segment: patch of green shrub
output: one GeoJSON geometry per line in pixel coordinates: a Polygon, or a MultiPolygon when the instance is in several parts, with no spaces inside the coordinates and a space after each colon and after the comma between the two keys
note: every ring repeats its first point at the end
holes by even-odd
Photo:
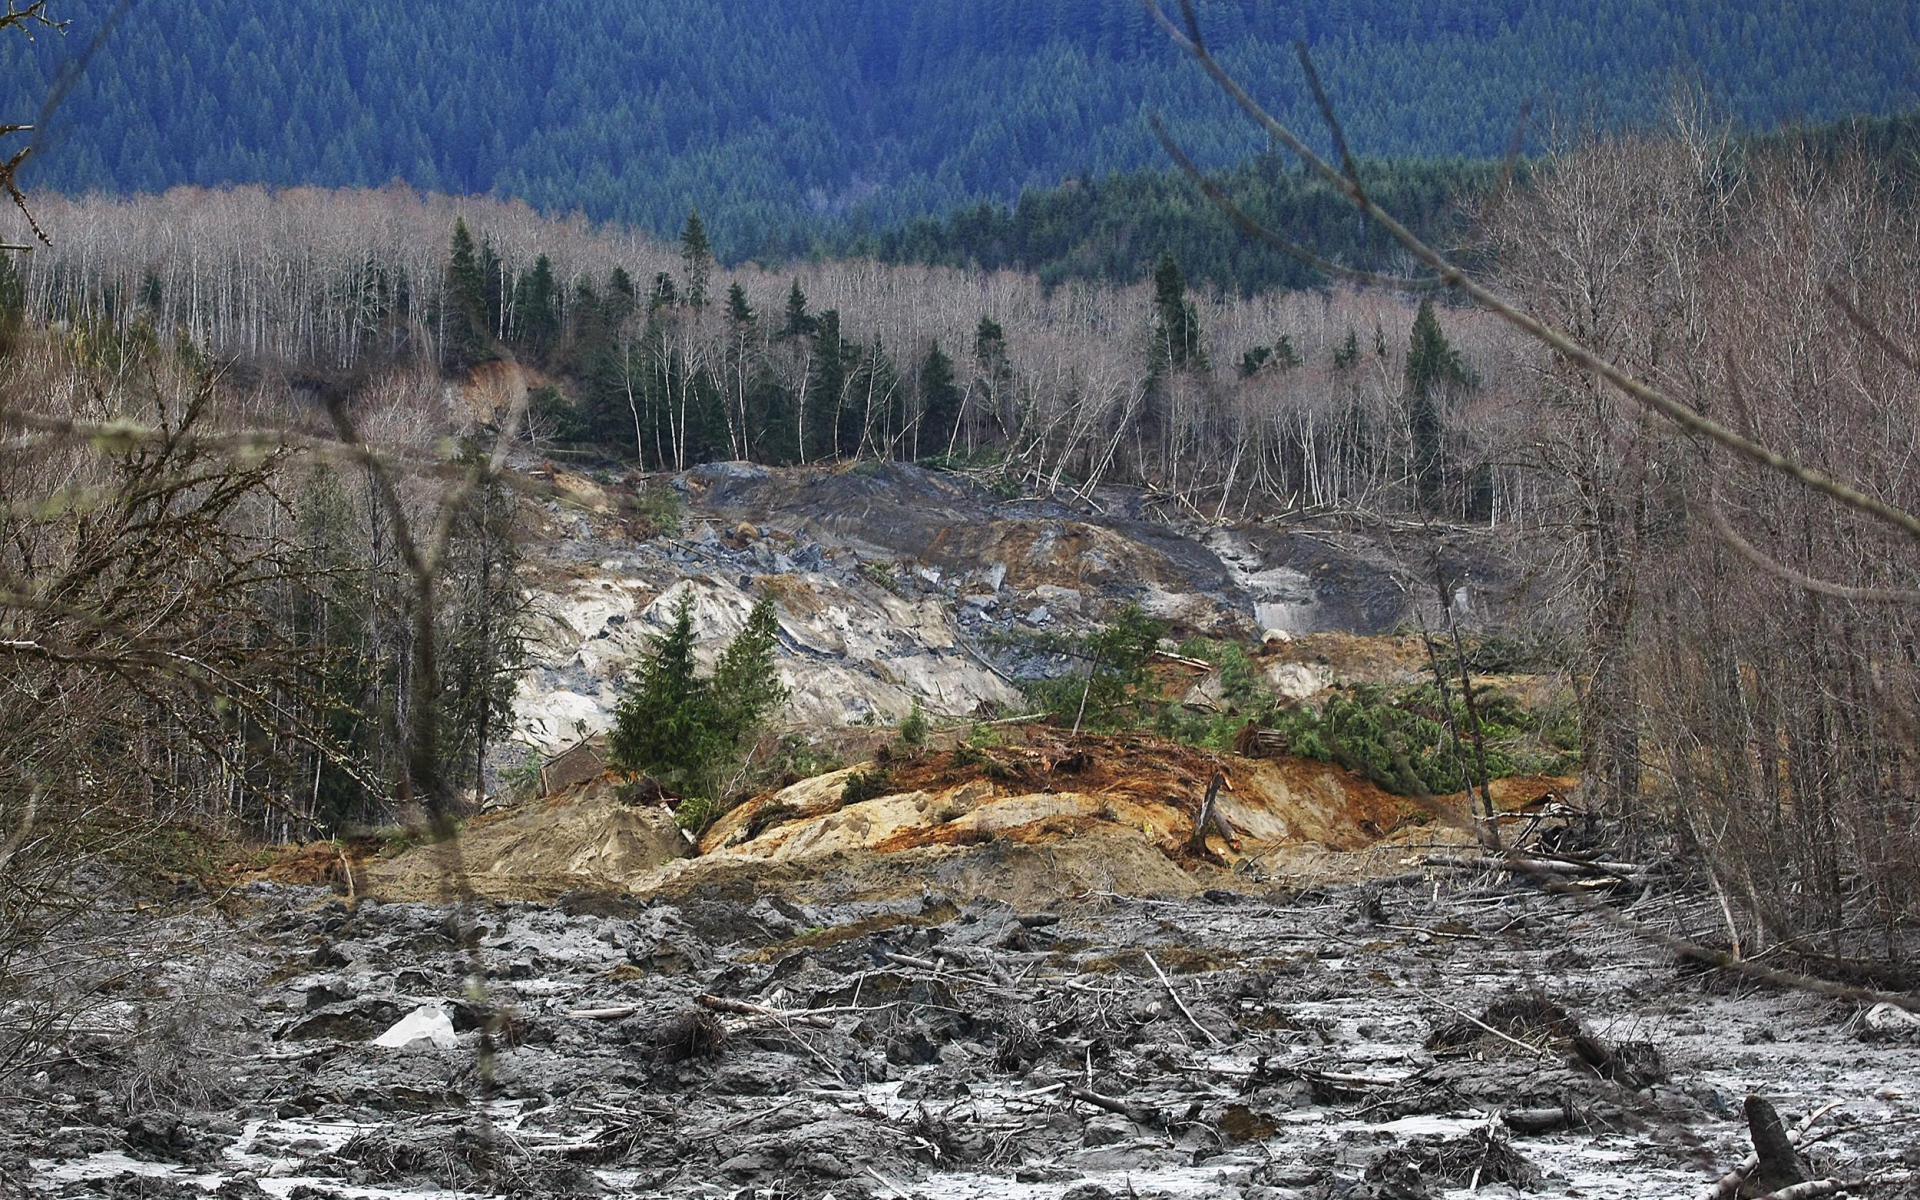
{"type": "MultiPolygon", "coordinates": [[[[1403,688],[1364,686],[1328,693],[1319,704],[1278,709],[1261,722],[1285,735],[1293,754],[1335,763],[1361,774],[1388,790],[1406,795],[1422,789],[1435,794],[1461,791],[1479,779],[1479,768],[1470,734],[1471,726],[1464,701],[1452,691],[1444,708],[1434,684],[1403,688]],[[1447,718],[1459,735],[1457,746],[1447,718]]],[[[1561,772],[1577,756],[1578,730],[1559,717],[1551,728],[1510,695],[1482,685],[1474,692],[1485,742],[1488,777],[1496,779],[1519,774],[1561,772]]]]}
{"type": "Polygon", "coordinates": [[[1161,706],[1157,683],[1148,667],[1152,653],[1167,630],[1167,623],[1148,617],[1137,605],[1129,604],[1118,611],[1106,627],[1087,634],[1063,637],[1033,637],[1030,644],[1044,651],[1071,656],[1087,663],[1087,673],[1034,682],[1026,688],[1030,704],[1046,713],[1053,722],[1088,730],[1109,731],[1150,726],[1161,706]]]}
{"type": "Polygon", "coordinates": [[[842,804],[851,805],[878,798],[894,793],[894,782],[891,773],[883,769],[876,769],[871,771],[857,771],[849,775],[842,792],[842,804]]]}
{"type": "Polygon", "coordinates": [[[910,713],[902,722],[899,732],[901,742],[908,747],[918,749],[925,745],[928,729],[928,725],[918,698],[914,698],[910,713]]]}

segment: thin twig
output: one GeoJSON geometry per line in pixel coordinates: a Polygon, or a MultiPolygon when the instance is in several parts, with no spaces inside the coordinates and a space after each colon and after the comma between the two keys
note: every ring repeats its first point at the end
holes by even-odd
{"type": "Polygon", "coordinates": [[[1223,1045],[1222,1039],[1198,1021],[1179,995],[1169,978],[1149,949],[1143,952],[1147,961],[1154,971],[1167,993],[1181,1013],[1194,1028],[1200,1032],[1214,1045],[1223,1045]]]}

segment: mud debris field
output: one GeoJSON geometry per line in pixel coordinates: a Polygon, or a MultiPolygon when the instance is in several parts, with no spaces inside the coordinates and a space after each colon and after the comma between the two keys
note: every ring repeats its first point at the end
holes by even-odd
{"type": "MultiPolygon", "coordinates": [[[[555,902],[347,903],[326,889],[254,882],[221,913],[192,903],[162,918],[168,953],[78,1019],[79,1047],[0,1101],[0,1192],[9,1196],[236,1197],[652,1196],[1088,1200],[1113,1197],[1697,1196],[1748,1152],[1742,1098],[1765,1094],[1792,1125],[1829,1104],[1801,1147],[1818,1173],[1873,1181],[1867,1195],[1913,1196],[1920,1154],[1920,1041],[1905,1021],[1873,1018],[1854,1004],[1742,986],[1685,967],[1572,902],[1506,876],[1410,871],[1362,885],[1292,892],[1218,889],[1166,901],[1086,893],[1030,909],[938,894],[808,905],[723,878],[665,897],[576,891],[555,902]],[[168,1062],[140,1062],[143,1031],[164,1017],[183,1051],[168,1062]]],[[[1709,928],[1713,913],[1630,887],[1599,898],[1669,928],[1709,928]]]]}

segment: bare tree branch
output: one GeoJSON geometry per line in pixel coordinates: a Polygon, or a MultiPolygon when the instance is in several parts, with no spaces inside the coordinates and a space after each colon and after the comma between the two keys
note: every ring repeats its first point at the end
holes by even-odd
{"type": "Polygon", "coordinates": [[[1276,141],[1285,146],[1318,175],[1343,193],[1362,214],[1373,220],[1444,282],[1581,368],[1595,374],[1643,406],[1691,432],[1710,439],[1741,456],[1794,479],[1844,505],[1884,521],[1920,542],[1920,516],[1881,500],[1730,429],[1607,361],[1575,338],[1505,301],[1377,206],[1355,184],[1262,107],[1214,57],[1204,44],[1180,33],[1155,0],[1142,0],[1148,11],[1179,47],[1193,57],[1235,103],[1276,141]]]}
{"type": "Polygon", "coordinates": [[[1754,546],[1733,527],[1715,499],[1709,497],[1703,507],[1710,524],[1723,541],[1744,559],[1764,571],[1805,590],[1850,601],[1868,603],[1920,604],[1920,591],[1848,586],[1819,579],[1793,569],[1771,558],[1754,546]]]}

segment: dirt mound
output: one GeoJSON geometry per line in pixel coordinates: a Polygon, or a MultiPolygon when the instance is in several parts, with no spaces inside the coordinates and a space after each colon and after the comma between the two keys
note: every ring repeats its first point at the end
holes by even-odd
{"type": "Polygon", "coordinates": [[[618,780],[608,774],[541,800],[475,819],[450,843],[417,845],[394,856],[369,860],[359,867],[361,891],[385,900],[438,900],[457,894],[463,885],[475,895],[491,898],[548,900],[572,890],[618,887],[692,851],[670,814],[661,807],[629,804],[621,800],[618,780]]]}
{"type": "Polygon", "coordinates": [[[1191,857],[1187,844],[1202,798],[1216,770],[1227,778],[1217,804],[1241,839],[1249,843],[1312,841],[1334,849],[1357,849],[1379,839],[1417,812],[1409,802],[1328,764],[1299,759],[1257,760],[1219,754],[1145,737],[1056,736],[1034,728],[1029,746],[982,749],[967,746],[808,780],[734,809],[702,839],[702,853],[785,861],[856,848],[888,853],[926,846],[976,845],[998,837],[1017,842],[1053,842],[1105,825],[1137,835],[1172,860],[1191,857]]]}
{"type": "Polygon", "coordinates": [[[1015,902],[1039,902],[1090,890],[1142,895],[1191,895],[1217,883],[1234,863],[1278,845],[1308,843],[1329,851],[1358,851],[1418,817],[1415,806],[1333,766],[1299,759],[1255,760],[1223,755],[1143,737],[1066,737],[1033,728],[1024,747],[967,747],[878,762],[811,779],[734,808],[704,836],[699,859],[673,865],[636,886],[676,890],[739,873],[761,885],[820,899],[904,894],[931,888],[956,897],[989,895],[1015,902]],[[1238,846],[1215,835],[1201,848],[1190,844],[1195,818],[1215,771],[1227,778],[1216,805],[1236,834],[1238,846]]]}
{"type": "Polygon", "coordinates": [[[1328,853],[1362,850],[1421,818],[1417,807],[1333,766],[1301,759],[1251,760],[1142,737],[1065,736],[1036,726],[1025,745],[886,754],[879,761],[805,780],[735,807],[704,836],[695,858],[665,809],[625,804],[611,776],[473,822],[452,845],[420,845],[393,856],[354,864],[359,891],[387,899],[428,899],[455,895],[462,881],[476,896],[544,900],[581,888],[668,895],[737,883],[788,896],[841,900],[916,895],[930,888],[957,898],[987,895],[1018,902],[1040,902],[1089,891],[1188,896],[1223,882],[1234,864],[1281,847],[1310,846],[1328,853]],[[1231,844],[1217,832],[1197,848],[1190,840],[1202,800],[1216,771],[1226,780],[1215,805],[1235,833],[1231,844]]]}

